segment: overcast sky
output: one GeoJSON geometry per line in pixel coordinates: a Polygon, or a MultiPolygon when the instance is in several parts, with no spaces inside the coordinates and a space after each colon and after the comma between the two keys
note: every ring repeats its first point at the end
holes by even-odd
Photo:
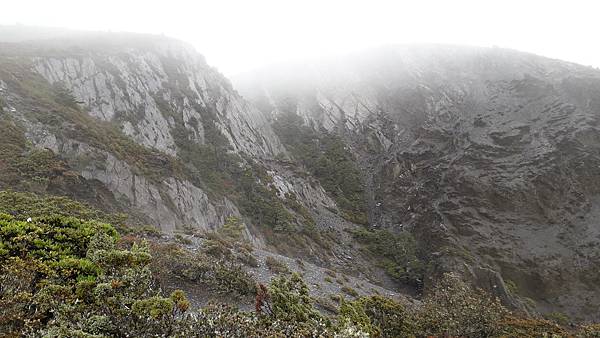
{"type": "Polygon", "coordinates": [[[0,8],[0,24],[23,24],[107,31],[126,31],[164,34],[190,42],[206,57],[209,63],[230,76],[274,62],[282,62],[326,54],[337,54],[383,44],[425,42],[507,47],[593,66],[600,67],[600,1],[506,0],[497,1],[481,0],[423,0],[405,1],[301,0],[297,1],[277,0],[71,0],[2,0],[0,8]]]}

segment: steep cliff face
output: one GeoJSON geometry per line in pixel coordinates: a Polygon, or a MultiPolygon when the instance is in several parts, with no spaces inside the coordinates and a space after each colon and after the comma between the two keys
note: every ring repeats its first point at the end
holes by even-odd
{"type": "Polygon", "coordinates": [[[118,123],[125,134],[141,144],[172,155],[177,155],[175,128],[181,127],[190,132],[190,142],[205,143],[205,128],[206,118],[202,115],[213,114],[218,129],[228,140],[234,151],[246,153],[258,157],[270,157],[284,151],[271,129],[265,115],[253,108],[234,92],[227,80],[216,71],[207,65],[201,55],[183,43],[168,39],[155,38],[142,47],[116,47],[108,43],[108,50],[100,50],[102,45],[82,50],[66,50],[63,55],[50,55],[33,58],[33,68],[50,83],[63,85],[72,92],[75,98],[90,115],[99,119],[118,123]]]}
{"type": "Polygon", "coordinates": [[[301,167],[297,167],[273,130],[271,115],[259,110],[242,98],[225,78],[206,63],[201,55],[184,43],[163,37],[128,34],[81,33],[37,39],[34,33],[25,41],[7,39],[0,34],[0,46],[0,103],[3,126],[11,131],[0,138],[1,169],[0,190],[8,189],[52,195],[65,195],[107,211],[128,214],[130,223],[154,225],[167,233],[193,232],[219,229],[231,215],[246,225],[245,235],[257,246],[289,255],[304,258],[323,265],[340,264],[352,271],[361,270],[351,262],[360,258],[349,241],[335,242],[338,236],[349,237],[342,229],[355,226],[340,217],[337,204],[327,191],[301,167]]]}
{"type": "Polygon", "coordinates": [[[359,160],[365,181],[370,226],[400,230],[407,229],[416,235],[432,267],[429,275],[433,277],[440,271],[456,269],[516,306],[563,312],[581,318],[597,318],[600,301],[598,264],[600,256],[599,186],[600,168],[600,71],[585,67],[508,50],[441,46],[391,47],[332,60],[266,70],[233,80],[238,89],[264,111],[279,115],[291,112],[301,116],[308,126],[340,135],[359,160]]]}
{"type": "Polygon", "coordinates": [[[71,170],[79,174],[82,180],[99,183],[104,191],[110,190],[112,203],[116,209],[140,215],[141,220],[157,226],[168,232],[183,228],[212,229],[221,225],[228,216],[242,217],[238,208],[225,194],[219,194],[191,164],[181,159],[184,146],[187,156],[208,157],[195,151],[200,149],[218,159],[229,155],[246,157],[239,164],[264,160],[285,154],[285,150],[272,130],[266,114],[260,112],[240,97],[225,78],[206,64],[202,56],[184,43],[167,38],[124,34],[88,34],[77,37],[6,43],[1,48],[1,95],[4,116],[24,128],[24,133],[34,148],[51,150],[55,155],[65,160],[71,170]]]}

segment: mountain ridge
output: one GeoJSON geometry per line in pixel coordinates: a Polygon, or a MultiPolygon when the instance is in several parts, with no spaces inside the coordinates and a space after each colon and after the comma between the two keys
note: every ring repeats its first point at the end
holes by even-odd
{"type": "Polygon", "coordinates": [[[6,178],[0,188],[74,197],[129,214],[140,223],[149,223],[170,234],[220,229],[231,216],[244,221],[246,237],[257,247],[343,271],[413,295],[432,286],[445,271],[459,272],[475,284],[500,297],[506,304],[526,311],[563,312],[578,319],[594,319],[600,294],[593,284],[600,276],[592,270],[599,254],[595,247],[600,237],[594,219],[600,209],[598,177],[600,70],[505,49],[427,46],[417,50],[406,47],[385,47],[362,58],[302,66],[278,73],[275,79],[258,74],[254,79],[234,80],[233,85],[188,45],[160,37],[141,36],[139,45],[127,34],[115,40],[102,33],[107,39],[71,39],[68,47],[58,48],[65,41],[7,43],[0,53],[0,95],[8,129],[14,130],[18,156],[36,165],[50,162],[48,172],[22,172],[23,163],[8,163],[22,183],[6,178]],[[409,251],[408,256],[387,252],[380,241],[389,240],[409,251]]]}
{"type": "Polygon", "coordinates": [[[589,275],[598,254],[594,249],[582,249],[598,239],[594,217],[596,189],[597,135],[598,103],[596,99],[600,72],[591,68],[512,51],[479,48],[432,47],[424,50],[405,48],[360,59],[336,60],[337,64],[308,65],[291,70],[292,76],[259,74],[245,85],[238,80],[240,91],[261,109],[283,115],[296,113],[307,125],[339,134],[358,158],[371,191],[369,224],[391,229],[408,228],[426,245],[430,258],[440,269],[461,270],[477,284],[496,291],[502,299],[517,306],[528,307],[526,298],[534,297],[540,307],[574,307],[581,306],[579,313],[587,313],[596,301],[580,299],[596,295],[593,284],[581,285],[578,275],[589,275]],[[509,288],[520,289],[521,301],[513,300],[509,288]],[[520,246],[522,250],[512,259],[505,255],[520,246]],[[569,259],[577,261],[578,268],[571,272],[574,263],[557,263],[569,259]],[[575,169],[569,157],[586,169],[575,169]],[[570,239],[570,227],[577,228],[570,239]]]}

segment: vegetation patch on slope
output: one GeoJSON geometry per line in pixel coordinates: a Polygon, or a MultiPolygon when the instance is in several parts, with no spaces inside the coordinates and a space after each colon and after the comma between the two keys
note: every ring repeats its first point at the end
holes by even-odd
{"type": "Polygon", "coordinates": [[[325,131],[318,133],[310,127],[305,125],[301,117],[292,112],[281,112],[273,123],[273,128],[282,141],[291,151],[294,157],[303,165],[317,178],[323,187],[334,199],[342,211],[342,216],[350,221],[360,224],[368,223],[366,212],[366,203],[364,195],[364,186],[354,158],[342,140],[338,137],[325,131]]]}
{"type": "Polygon", "coordinates": [[[30,193],[7,191],[0,191],[0,213],[9,214],[17,220],[25,220],[29,218],[43,217],[48,215],[71,216],[79,219],[90,220],[96,220],[113,224],[122,227],[127,220],[127,216],[123,214],[112,214],[101,211],[87,205],[62,196],[40,196],[30,193]]]}
{"type": "Polygon", "coordinates": [[[24,129],[9,118],[5,117],[0,122],[0,127],[3,131],[0,135],[0,188],[21,188],[25,190],[40,190],[45,189],[52,179],[61,175],[65,181],[73,176],[77,176],[77,174],[68,170],[66,164],[62,161],[49,150],[32,148],[28,143],[24,133],[24,129]]]}
{"type": "Polygon", "coordinates": [[[0,335],[11,337],[24,336],[48,336],[115,337],[214,336],[247,337],[270,336],[303,337],[325,336],[356,337],[410,337],[433,336],[506,337],[572,336],[587,337],[599,334],[598,327],[593,325],[568,330],[550,321],[514,315],[501,306],[498,300],[464,283],[456,275],[448,274],[426,295],[421,306],[410,307],[381,296],[364,296],[351,301],[336,297],[340,304],[330,304],[331,316],[319,312],[306,284],[298,273],[285,274],[274,278],[269,285],[254,285],[240,270],[230,269],[231,265],[218,265],[207,256],[198,256],[175,244],[149,243],[139,238],[129,237],[121,239],[115,228],[108,223],[65,216],[48,216],[36,217],[23,221],[2,212],[0,216],[0,335]],[[244,312],[222,304],[210,304],[201,308],[193,308],[183,291],[177,290],[167,293],[163,287],[161,274],[175,274],[190,281],[212,281],[224,289],[212,289],[212,293],[245,290],[247,295],[255,294],[254,302],[255,312],[244,312]]]}
{"type": "Polygon", "coordinates": [[[391,277],[403,283],[414,286],[419,288],[423,286],[423,281],[426,265],[423,260],[419,258],[416,241],[410,232],[406,231],[396,234],[384,229],[372,230],[360,229],[352,232],[353,236],[360,243],[364,244],[367,251],[372,254],[376,255],[380,259],[379,263],[391,277]]]}

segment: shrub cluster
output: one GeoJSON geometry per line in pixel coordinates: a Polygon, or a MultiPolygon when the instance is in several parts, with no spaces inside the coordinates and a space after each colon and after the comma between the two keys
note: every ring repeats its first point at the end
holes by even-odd
{"type": "Polygon", "coordinates": [[[62,196],[46,196],[42,197],[31,193],[8,191],[0,191],[0,213],[4,213],[9,214],[17,220],[25,220],[31,217],[43,217],[49,215],[69,216],[87,220],[98,220],[115,225],[121,228],[127,219],[127,216],[123,214],[109,214],[87,205],[62,196]]]}
{"type": "Polygon", "coordinates": [[[380,260],[380,265],[386,270],[387,274],[400,282],[421,288],[423,284],[423,276],[427,265],[418,256],[416,242],[414,238],[410,232],[404,231],[398,234],[394,234],[385,229],[373,230],[360,229],[353,232],[354,239],[366,246],[367,251],[377,256],[380,260]]]}
{"type": "Polygon", "coordinates": [[[249,296],[254,294],[255,288],[255,282],[247,272],[238,264],[233,256],[221,256],[215,257],[202,252],[195,252],[185,249],[178,245],[170,243],[166,244],[162,243],[150,243],[151,251],[155,256],[150,265],[155,278],[163,284],[173,284],[167,282],[172,281],[180,282],[184,281],[202,285],[206,287],[213,292],[235,296],[249,296]]]}
{"type": "Polygon", "coordinates": [[[11,336],[34,335],[57,336],[126,336],[133,332],[145,336],[151,336],[162,331],[170,335],[174,322],[188,309],[189,304],[181,292],[176,292],[164,298],[155,285],[148,265],[151,258],[147,245],[134,245],[129,251],[116,248],[117,232],[111,225],[94,221],[84,221],[70,217],[54,216],[33,219],[29,221],[17,221],[11,216],[4,214],[0,216],[0,277],[2,286],[0,290],[0,334],[11,336]]]}
{"type": "Polygon", "coordinates": [[[7,214],[0,214],[0,335],[9,337],[28,336],[63,337],[183,337],[434,337],[594,337],[599,335],[598,325],[590,325],[576,329],[568,329],[547,320],[517,316],[506,309],[494,298],[482,291],[471,287],[454,274],[446,274],[426,295],[420,304],[409,307],[391,299],[380,296],[364,296],[348,301],[338,295],[330,300],[340,302],[337,308],[334,303],[321,299],[318,303],[333,315],[328,316],[319,312],[306,284],[297,273],[278,275],[267,285],[257,285],[234,263],[199,252],[195,253],[175,244],[141,242],[134,237],[120,238],[115,228],[103,222],[60,216],[37,217],[24,221],[7,214]],[[213,284],[215,291],[255,294],[255,312],[243,312],[225,305],[213,304],[194,310],[182,291],[164,292],[160,286],[165,274],[175,275],[190,281],[213,284]]]}

